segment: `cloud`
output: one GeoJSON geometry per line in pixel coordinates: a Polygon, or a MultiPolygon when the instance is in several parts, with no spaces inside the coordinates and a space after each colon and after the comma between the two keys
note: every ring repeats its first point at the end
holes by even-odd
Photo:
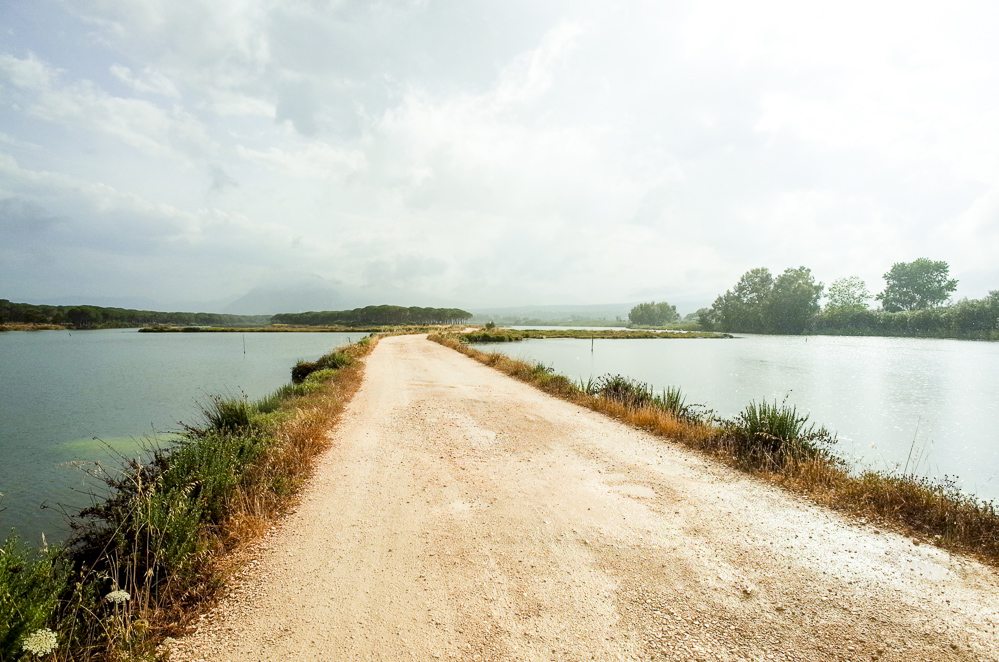
{"type": "Polygon", "coordinates": [[[136,92],[174,98],[178,98],[180,94],[173,82],[159,72],[146,67],[141,74],[137,75],[124,65],[115,64],[110,67],[111,74],[136,92]]]}
{"type": "Polygon", "coordinates": [[[35,54],[30,53],[25,57],[19,58],[9,54],[0,54],[0,74],[3,74],[5,81],[17,88],[28,90],[41,91],[49,89],[58,75],[57,71],[38,58],[35,54]]]}
{"type": "MultiPolygon", "coordinates": [[[[25,254],[39,251],[66,264],[100,255],[106,271],[77,270],[93,289],[119,287],[113,265],[134,271],[134,285],[164,298],[195,283],[217,300],[294,271],[351,288],[380,286],[388,293],[422,292],[463,305],[622,301],[653,297],[704,305],[751,267],[810,265],[822,281],[859,273],[874,290],[892,262],[924,255],[949,260],[967,295],[977,296],[999,283],[995,192],[999,178],[999,130],[992,117],[999,100],[999,50],[990,34],[997,10],[987,3],[968,3],[958,10],[844,3],[833,12],[794,2],[724,5],[512,1],[491,6],[461,1],[290,3],[242,0],[190,3],[145,0],[41,7],[70,27],[57,45],[14,24],[21,48],[0,52],[0,200],[25,254]]],[[[57,291],[62,276],[23,262],[22,292],[57,291]]]]}

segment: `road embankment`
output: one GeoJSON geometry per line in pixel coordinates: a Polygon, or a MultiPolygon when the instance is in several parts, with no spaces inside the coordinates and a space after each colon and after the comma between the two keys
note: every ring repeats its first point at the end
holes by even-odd
{"type": "Polygon", "coordinates": [[[363,385],[348,406],[296,511],[270,532],[225,599],[192,636],[172,644],[173,659],[435,659],[560,658],[993,659],[999,634],[999,575],[991,567],[840,516],[682,448],[536,390],[416,335],[382,339],[368,359],[363,385]]]}

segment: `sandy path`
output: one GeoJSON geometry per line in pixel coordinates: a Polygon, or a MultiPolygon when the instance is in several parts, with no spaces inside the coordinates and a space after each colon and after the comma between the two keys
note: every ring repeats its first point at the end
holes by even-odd
{"type": "Polygon", "coordinates": [[[999,659],[999,573],[974,562],[858,524],[592,412],[552,398],[419,336],[383,339],[368,360],[364,384],[352,402],[298,509],[267,537],[245,576],[196,633],[179,643],[173,659],[303,660],[308,659],[871,659],[999,659]]]}

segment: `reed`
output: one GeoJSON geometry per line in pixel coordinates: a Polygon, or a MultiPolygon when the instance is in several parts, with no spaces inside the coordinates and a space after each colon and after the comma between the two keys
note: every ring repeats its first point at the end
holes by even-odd
{"type": "Polygon", "coordinates": [[[732,421],[724,422],[728,435],[736,446],[738,455],[766,468],[780,468],[789,463],[821,457],[832,463],[835,458],[830,449],[837,439],[825,428],[809,424],[807,415],[799,414],[796,408],[783,403],[750,402],[732,421]]]}

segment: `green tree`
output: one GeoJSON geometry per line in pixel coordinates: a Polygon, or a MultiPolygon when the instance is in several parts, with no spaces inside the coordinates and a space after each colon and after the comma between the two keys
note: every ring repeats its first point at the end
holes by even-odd
{"type": "Polygon", "coordinates": [[[765,320],[768,331],[785,334],[799,334],[805,331],[811,321],[819,310],[818,302],[824,288],[822,284],[816,282],[809,268],[802,266],[797,268],[788,268],[775,280],[769,299],[767,314],[765,320]]]}
{"type": "Polygon", "coordinates": [[[675,322],[679,320],[679,315],[675,307],[664,301],[660,302],[651,301],[653,302],[641,303],[632,308],[629,314],[629,320],[632,324],[646,326],[660,326],[671,322],[675,322]]]}
{"type": "Polygon", "coordinates": [[[773,277],[769,269],[760,267],[746,272],[732,289],[719,296],[712,305],[712,317],[715,325],[725,331],[765,332],[769,329],[766,321],[767,309],[774,283],[773,277]]]}
{"type": "Polygon", "coordinates": [[[825,307],[827,311],[837,310],[841,311],[866,310],[872,295],[868,290],[866,284],[860,277],[852,276],[836,280],[828,288],[828,300],[825,307]]]}
{"type": "Polygon", "coordinates": [[[883,309],[888,312],[893,312],[934,308],[946,303],[956,288],[958,280],[949,278],[949,264],[944,261],[936,261],[925,258],[920,258],[908,263],[902,262],[895,263],[884,276],[886,287],[876,298],[882,302],[883,309]]]}
{"type": "Polygon", "coordinates": [[[719,323],[715,310],[713,308],[706,307],[698,309],[693,315],[702,329],[708,331],[714,330],[719,323]]]}
{"type": "Polygon", "coordinates": [[[73,327],[78,329],[89,328],[93,326],[95,322],[95,318],[93,313],[88,307],[72,307],[67,310],[65,314],[67,319],[73,327]]]}
{"type": "Polygon", "coordinates": [[[704,328],[719,328],[724,331],[737,331],[763,333],[781,333],[794,334],[803,332],[809,325],[819,309],[818,302],[824,286],[816,282],[810,270],[806,267],[788,268],[775,279],[767,268],[756,268],[745,273],[734,287],[718,297],[710,310],[698,315],[704,328]]]}

